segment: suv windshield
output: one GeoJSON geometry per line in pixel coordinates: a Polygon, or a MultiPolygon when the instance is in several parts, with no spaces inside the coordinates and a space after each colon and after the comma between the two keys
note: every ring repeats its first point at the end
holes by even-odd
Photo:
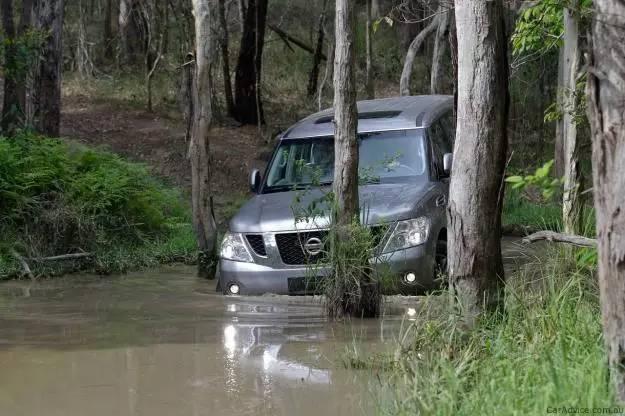
{"type": "MultiPolygon", "coordinates": [[[[425,176],[427,172],[426,149],[422,129],[366,133],[359,135],[359,174],[361,183],[381,183],[406,181],[425,176]]],[[[334,145],[332,136],[319,138],[286,140],[281,143],[268,170],[265,192],[272,192],[313,185],[324,185],[332,183],[334,171],[334,145]]]]}

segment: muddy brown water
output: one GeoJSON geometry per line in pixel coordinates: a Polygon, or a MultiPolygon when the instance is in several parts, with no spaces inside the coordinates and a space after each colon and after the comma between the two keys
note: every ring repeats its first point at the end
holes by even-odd
{"type": "MultiPolygon", "coordinates": [[[[369,370],[346,370],[341,364],[341,358],[347,349],[356,347],[371,352],[392,348],[403,323],[413,315],[418,299],[403,299],[386,304],[384,317],[376,320],[352,320],[340,323],[327,322],[319,302],[307,297],[224,297],[214,292],[214,282],[197,279],[192,267],[176,266],[106,278],[78,275],[34,283],[15,281],[0,284],[0,415],[94,416],[252,415],[367,415],[376,413],[375,390],[381,379],[369,370]]],[[[504,243],[506,257],[519,259],[516,243],[504,243]]]]}

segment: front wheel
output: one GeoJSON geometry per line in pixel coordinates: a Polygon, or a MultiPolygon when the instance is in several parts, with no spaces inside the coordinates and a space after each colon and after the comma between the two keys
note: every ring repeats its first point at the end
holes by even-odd
{"type": "Polygon", "coordinates": [[[447,269],[448,265],[447,248],[447,241],[442,239],[437,241],[436,246],[435,260],[434,271],[434,281],[437,282],[440,288],[448,288],[448,273],[447,269]]]}

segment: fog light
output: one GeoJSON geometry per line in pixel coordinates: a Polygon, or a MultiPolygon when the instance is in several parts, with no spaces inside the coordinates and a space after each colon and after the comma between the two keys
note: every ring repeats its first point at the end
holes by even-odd
{"type": "Polygon", "coordinates": [[[235,295],[239,293],[240,289],[239,285],[237,284],[231,284],[229,287],[229,291],[230,293],[235,295]]]}
{"type": "Polygon", "coordinates": [[[414,283],[416,280],[416,276],[414,273],[410,272],[406,274],[405,277],[406,282],[410,283],[414,283]]]}

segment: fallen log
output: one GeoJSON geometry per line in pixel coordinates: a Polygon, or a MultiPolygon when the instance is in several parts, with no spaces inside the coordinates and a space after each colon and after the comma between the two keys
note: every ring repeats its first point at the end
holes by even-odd
{"type": "Polygon", "coordinates": [[[37,262],[56,261],[67,260],[71,260],[83,258],[92,257],[93,253],[83,252],[81,253],[74,253],[54,256],[46,257],[33,258],[29,258],[29,260],[37,262]]]}
{"type": "Polygon", "coordinates": [[[522,241],[524,244],[528,244],[544,240],[551,242],[564,243],[580,247],[597,247],[597,240],[591,238],[575,235],[561,233],[550,231],[539,231],[525,237],[522,241]]]}

